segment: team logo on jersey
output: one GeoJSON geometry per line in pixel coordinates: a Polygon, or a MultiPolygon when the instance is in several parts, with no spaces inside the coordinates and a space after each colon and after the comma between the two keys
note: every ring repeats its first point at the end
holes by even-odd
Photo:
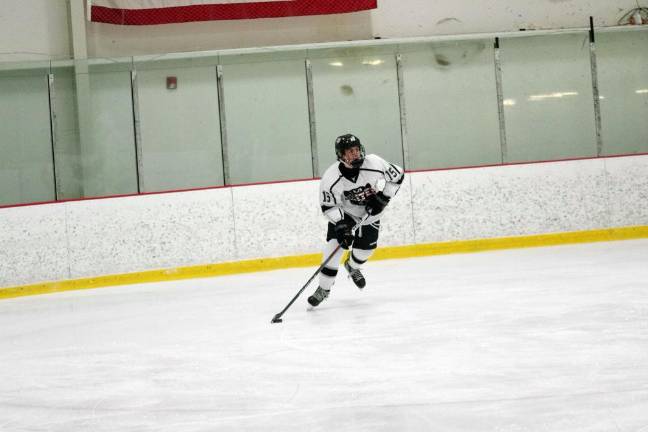
{"type": "Polygon", "coordinates": [[[365,186],[361,186],[353,189],[349,191],[344,191],[344,195],[345,199],[356,205],[366,205],[369,198],[376,193],[368,182],[365,186]]]}

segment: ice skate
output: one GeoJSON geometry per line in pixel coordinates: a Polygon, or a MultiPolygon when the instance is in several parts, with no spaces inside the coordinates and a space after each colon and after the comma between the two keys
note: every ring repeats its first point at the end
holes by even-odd
{"type": "Polygon", "coordinates": [[[317,306],[329,296],[330,290],[326,290],[320,287],[318,287],[314,293],[309,297],[308,298],[308,302],[311,306],[315,307],[317,306]]]}
{"type": "Polygon", "coordinates": [[[366,281],[360,270],[352,268],[349,264],[350,254],[345,261],[344,266],[353,282],[359,289],[363,289],[366,285],[366,281]]]}

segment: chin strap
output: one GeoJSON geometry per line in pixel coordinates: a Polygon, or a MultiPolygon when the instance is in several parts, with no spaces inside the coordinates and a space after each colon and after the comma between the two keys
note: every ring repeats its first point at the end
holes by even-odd
{"type": "Polygon", "coordinates": [[[337,159],[347,168],[349,169],[358,168],[364,163],[364,158],[355,159],[355,160],[350,163],[348,161],[344,160],[341,158],[337,159]]]}

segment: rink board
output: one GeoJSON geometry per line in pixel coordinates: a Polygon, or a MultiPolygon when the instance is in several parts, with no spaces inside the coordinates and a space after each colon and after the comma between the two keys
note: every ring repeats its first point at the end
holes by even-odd
{"type": "MultiPolygon", "coordinates": [[[[183,267],[172,269],[147,271],[143,272],[103,276],[56,282],[50,282],[14,287],[0,288],[0,299],[67,291],[98,288],[112,286],[197,278],[221,276],[235,274],[265,271],[296,267],[318,266],[322,254],[309,254],[309,255],[262,259],[183,267]]],[[[457,253],[470,253],[493,250],[549,246],[555,245],[648,238],[648,226],[628,227],[555,234],[448,242],[379,248],[371,260],[393,259],[457,253]]]]}
{"type": "MultiPolygon", "coordinates": [[[[0,298],[84,288],[316,265],[319,260],[326,224],[317,203],[319,180],[304,181],[68,202],[0,209],[0,288],[0,298]]],[[[648,224],[648,156],[643,155],[410,173],[384,216],[379,250],[374,259],[606,240],[645,237],[648,224]]]]}

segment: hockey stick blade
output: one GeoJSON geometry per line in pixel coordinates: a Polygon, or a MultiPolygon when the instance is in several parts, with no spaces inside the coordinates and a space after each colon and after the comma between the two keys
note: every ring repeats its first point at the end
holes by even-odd
{"type": "Polygon", "coordinates": [[[282,323],[283,321],[280,317],[280,315],[278,314],[276,315],[275,315],[271,321],[271,323],[282,323]]]}

